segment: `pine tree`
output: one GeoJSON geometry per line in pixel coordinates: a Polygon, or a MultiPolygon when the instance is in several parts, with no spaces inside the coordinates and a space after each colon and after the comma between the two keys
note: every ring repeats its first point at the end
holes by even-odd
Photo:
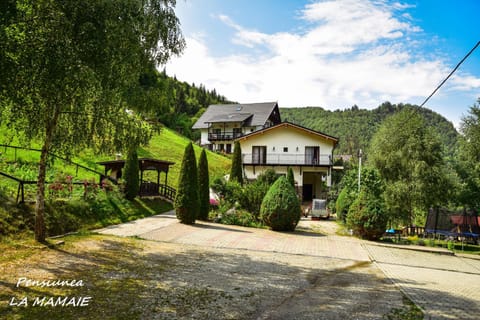
{"type": "Polygon", "coordinates": [[[240,145],[238,141],[236,141],[234,145],[234,153],[232,161],[232,165],[231,169],[230,178],[231,181],[236,181],[241,184],[243,184],[243,175],[242,164],[241,153],[242,153],[240,145]]]}
{"type": "Polygon", "coordinates": [[[176,197],[174,203],[177,218],[179,219],[181,223],[188,224],[194,224],[197,214],[199,206],[198,195],[198,187],[197,168],[194,150],[192,143],[189,143],[185,149],[178,183],[178,187],[176,197]]]}
{"type": "Polygon", "coordinates": [[[206,154],[205,149],[203,149],[200,156],[199,160],[198,169],[198,179],[199,201],[199,212],[198,219],[203,220],[208,220],[208,216],[210,203],[209,180],[208,162],[206,154]]]}
{"type": "Polygon", "coordinates": [[[132,147],[128,152],[127,158],[124,169],[125,191],[125,199],[132,200],[138,195],[140,186],[139,185],[139,166],[137,153],[135,148],[132,147]]]}

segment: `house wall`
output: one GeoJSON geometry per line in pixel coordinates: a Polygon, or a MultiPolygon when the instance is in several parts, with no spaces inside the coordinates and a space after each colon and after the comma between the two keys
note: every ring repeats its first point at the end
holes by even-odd
{"type": "MultiPolygon", "coordinates": [[[[322,137],[296,128],[279,126],[281,127],[252,136],[239,139],[243,154],[246,159],[252,152],[252,146],[267,146],[267,163],[269,163],[269,157],[273,162],[277,159],[298,159],[302,162],[305,152],[305,147],[319,146],[320,150],[320,156],[325,156],[332,155],[334,145],[333,141],[327,139],[322,137]],[[288,151],[284,152],[284,148],[288,148],[288,151]]],[[[269,168],[273,168],[278,174],[286,174],[289,166],[293,169],[294,178],[297,183],[297,191],[302,195],[302,189],[304,184],[312,185],[312,194],[319,197],[323,182],[328,186],[331,186],[331,171],[328,167],[312,166],[301,166],[293,164],[288,166],[284,165],[244,165],[244,173],[246,178],[251,180],[255,179],[262,173],[269,168]],[[325,181],[322,181],[322,176],[325,176],[325,181]]]]}
{"type": "Polygon", "coordinates": [[[267,146],[267,163],[269,158],[269,157],[282,156],[292,156],[292,160],[296,156],[301,160],[301,155],[305,154],[305,146],[318,146],[320,149],[320,155],[332,155],[333,149],[333,142],[322,137],[300,130],[290,127],[279,127],[272,130],[239,140],[243,154],[252,154],[252,146],[267,146]],[[288,152],[284,152],[284,148],[288,148],[288,152]]]}

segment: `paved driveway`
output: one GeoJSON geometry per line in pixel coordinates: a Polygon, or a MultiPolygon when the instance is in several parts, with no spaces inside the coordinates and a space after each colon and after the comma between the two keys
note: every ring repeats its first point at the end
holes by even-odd
{"type": "MultiPolygon", "coordinates": [[[[247,250],[251,252],[274,252],[329,259],[339,259],[339,261],[352,261],[356,263],[373,262],[394,283],[418,305],[424,310],[426,319],[480,319],[480,260],[420,251],[405,250],[387,246],[380,246],[350,237],[343,237],[332,234],[324,235],[314,231],[324,223],[334,224],[333,220],[322,222],[302,220],[296,232],[282,233],[261,229],[247,228],[200,222],[194,225],[179,224],[173,211],[168,213],[100,230],[101,233],[125,236],[136,236],[146,239],[171,243],[194,245],[204,247],[236,249],[247,250]]],[[[337,282],[330,285],[332,288],[339,286],[337,282]]],[[[379,298],[378,303],[387,303],[379,298]]]]}

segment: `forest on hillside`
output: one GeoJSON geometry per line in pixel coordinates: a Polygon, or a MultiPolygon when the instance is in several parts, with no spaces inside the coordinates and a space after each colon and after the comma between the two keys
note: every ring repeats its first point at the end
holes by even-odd
{"type": "Polygon", "coordinates": [[[150,91],[156,91],[152,98],[156,99],[155,103],[156,107],[151,109],[146,113],[151,117],[192,140],[196,140],[199,136],[199,132],[193,132],[191,128],[200,115],[204,112],[209,105],[214,104],[222,104],[231,103],[227,98],[217,93],[215,89],[210,90],[205,88],[203,84],[196,85],[195,82],[191,84],[178,80],[175,76],[171,77],[166,74],[165,68],[161,73],[154,70],[146,73],[142,76],[141,83],[143,90],[150,91]]]}
{"type": "Polygon", "coordinates": [[[453,153],[458,134],[452,123],[437,113],[429,109],[407,104],[392,104],[389,102],[385,102],[378,107],[372,110],[361,109],[356,106],[343,110],[328,111],[320,107],[292,108],[281,108],[281,112],[282,120],[291,122],[340,138],[339,144],[335,151],[336,154],[356,154],[359,149],[366,150],[368,147],[373,136],[384,120],[390,116],[399,112],[407,107],[412,107],[418,110],[426,122],[439,136],[445,147],[445,151],[449,156],[453,153]]]}

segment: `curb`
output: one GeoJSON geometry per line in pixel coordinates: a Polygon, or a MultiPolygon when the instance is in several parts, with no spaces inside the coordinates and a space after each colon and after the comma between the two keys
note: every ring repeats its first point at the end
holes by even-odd
{"type": "Polygon", "coordinates": [[[415,251],[431,253],[444,255],[455,256],[455,253],[447,249],[418,246],[412,245],[401,245],[389,244],[373,242],[366,242],[366,244],[384,247],[399,249],[415,251]]]}

